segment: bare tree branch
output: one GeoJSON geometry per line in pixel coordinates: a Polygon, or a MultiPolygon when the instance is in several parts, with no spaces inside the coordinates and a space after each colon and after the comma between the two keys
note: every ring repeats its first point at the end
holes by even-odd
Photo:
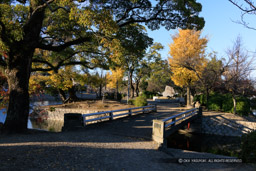
{"type": "Polygon", "coordinates": [[[229,0],[229,2],[230,2],[237,7],[242,11],[248,13],[255,11],[256,11],[256,8],[253,4],[253,3],[248,0],[243,0],[253,9],[248,10],[250,9],[244,8],[243,9],[242,5],[240,5],[236,2],[233,0],[229,0]]]}

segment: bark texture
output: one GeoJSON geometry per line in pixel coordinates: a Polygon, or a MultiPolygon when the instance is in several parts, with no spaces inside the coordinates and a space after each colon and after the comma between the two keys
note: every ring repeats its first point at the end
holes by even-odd
{"type": "Polygon", "coordinates": [[[29,111],[29,95],[28,91],[29,81],[31,70],[32,59],[35,49],[39,42],[40,37],[39,37],[41,30],[44,17],[44,8],[42,8],[33,13],[31,12],[35,11],[36,7],[43,3],[40,1],[31,1],[30,7],[30,16],[27,22],[23,27],[23,39],[18,41],[14,41],[9,45],[9,49],[6,70],[5,68],[5,73],[9,86],[9,90],[10,94],[6,120],[3,127],[3,132],[12,133],[16,133],[23,132],[27,130],[28,117],[29,111]]]}

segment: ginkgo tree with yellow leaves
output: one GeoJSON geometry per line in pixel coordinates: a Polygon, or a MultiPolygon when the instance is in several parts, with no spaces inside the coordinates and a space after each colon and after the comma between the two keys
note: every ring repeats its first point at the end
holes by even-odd
{"type": "Polygon", "coordinates": [[[115,69],[110,69],[111,72],[108,72],[106,76],[107,82],[107,87],[113,89],[117,90],[115,92],[115,98],[116,100],[119,92],[119,87],[121,83],[124,76],[124,72],[125,72],[124,68],[120,67],[116,67],[115,69]]]}
{"type": "Polygon", "coordinates": [[[192,100],[191,97],[191,93],[190,89],[199,79],[207,63],[207,59],[205,57],[205,51],[208,41],[206,37],[201,37],[201,31],[191,30],[187,29],[182,31],[180,28],[179,32],[172,37],[173,41],[169,46],[170,48],[169,55],[170,53],[169,64],[171,68],[172,74],[171,78],[175,84],[180,87],[187,87],[187,105],[191,105],[192,100]]]}

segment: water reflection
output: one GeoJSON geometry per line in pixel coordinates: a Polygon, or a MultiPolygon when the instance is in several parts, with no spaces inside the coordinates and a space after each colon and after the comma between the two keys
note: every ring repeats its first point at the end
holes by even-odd
{"type": "Polygon", "coordinates": [[[31,128],[36,129],[44,130],[54,132],[61,132],[62,130],[63,124],[64,126],[64,121],[56,120],[42,120],[34,119],[30,119],[31,127],[31,128]]]}
{"type": "Polygon", "coordinates": [[[4,123],[6,118],[6,109],[1,109],[0,112],[0,122],[4,123]]]}
{"type": "Polygon", "coordinates": [[[217,136],[219,135],[196,134],[192,134],[188,133],[185,134],[177,132],[167,138],[167,147],[170,148],[174,148],[192,151],[213,153],[224,155],[232,155],[238,153],[241,149],[240,144],[241,146],[241,138],[239,137],[217,136]]]}
{"type": "MultiPolygon", "coordinates": [[[[43,120],[45,121],[35,120],[29,119],[28,122],[27,128],[32,129],[40,129],[49,131],[60,132],[63,124],[64,123],[60,121],[50,120],[43,120]]],[[[58,101],[35,101],[30,103],[30,109],[29,113],[31,113],[35,107],[44,106],[53,105],[62,104],[62,102],[58,101]]],[[[6,109],[1,109],[0,112],[0,122],[4,123],[6,119],[6,109]]]]}

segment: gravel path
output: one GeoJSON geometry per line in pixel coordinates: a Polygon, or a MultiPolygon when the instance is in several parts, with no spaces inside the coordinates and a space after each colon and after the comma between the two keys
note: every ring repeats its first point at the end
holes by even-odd
{"type": "MultiPolygon", "coordinates": [[[[192,158],[222,158],[224,157],[211,154],[193,152],[175,149],[171,149],[164,151],[157,150],[158,145],[146,136],[137,137],[136,130],[142,130],[134,128],[131,132],[123,127],[117,127],[117,123],[121,122],[126,123],[124,118],[112,123],[112,127],[109,123],[97,124],[84,128],[78,130],[58,133],[31,131],[29,133],[20,135],[0,135],[0,170],[6,171],[15,170],[30,170],[34,171],[45,170],[75,170],[79,171],[90,170],[132,170],[146,171],[150,170],[155,171],[162,170],[207,170],[244,170],[248,171],[252,170],[256,170],[256,164],[218,163],[179,163],[177,159],[182,158],[194,159],[192,158]]],[[[131,122],[133,125],[135,122],[131,122]]]]}
{"type": "Polygon", "coordinates": [[[106,131],[90,130],[88,131],[82,130],[72,132],[56,133],[36,133],[20,135],[0,136],[0,170],[73,170],[154,170],[209,170],[213,169],[240,170],[254,170],[256,169],[255,165],[245,164],[201,163],[190,163],[180,164],[177,162],[179,158],[214,158],[221,157],[210,154],[199,153],[173,149],[171,149],[167,152],[164,152],[157,150],[157,144],[149,140],[120,136],[111,134],[106,131]]]}

